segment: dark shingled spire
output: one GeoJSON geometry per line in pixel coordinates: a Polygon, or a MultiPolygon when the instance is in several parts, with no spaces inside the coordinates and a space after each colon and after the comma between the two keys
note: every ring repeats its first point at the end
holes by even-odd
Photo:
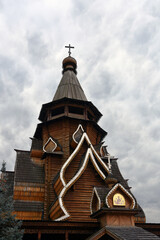
{"type": "Polygon", "coordinates": [[[77,100],[87,101],[87,99],[81,86],[76,76],[77,71],[76,73],[77,64],[76,60],[70,56],[64,59],[62,64],[63,66],[63,76],[58,87],[54,97],[53,100],[53,101],[58,100],[64,98],[76,99],[77,100]]]}

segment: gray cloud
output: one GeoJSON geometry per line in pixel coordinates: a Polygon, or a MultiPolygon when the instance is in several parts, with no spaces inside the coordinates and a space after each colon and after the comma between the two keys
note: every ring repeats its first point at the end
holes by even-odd
{"type": "Polygon", "coordinates": [[[28,44],[28,48],[30,59],[31,62],[36,65],[45,64],[45,60],[48,55],[48,50],[49,52],[47,45],[44,41],[44,39],[42,39],[42,35],[39,33],[34,33],[36,34],[32,34],[32,36],[29,36],[27,40],[28,44]]]}
{"type": "Polygon", "coordinates": [[[160,222],[159,201],[159,183],[160,169],[159,164],[160,150],[160,112],[159,108],[160,96],[160,87],[159,83],[160,75],[160,32],[159,28],[160,18],[159,10],[160,6],[159,1],[142,0],[128,1],[123,0],[115,1],[111,0],[77,1],[65,0],[65,6],[57,1],[21,1],[13,2],[9,0],[2,0],[0,5],[4,6],[0,9],[0,31],[1,37],[0,56],[0,146],[1,160],[7,160],[8,169],[13,170],[15,159],[14,148],[29,149],[30,145],[29,137],[33,135],[36,127],[38,114],[43,103],[51,101],[61,77],[61,63],[67,52],[64,46],[69,43],[76,45],[72,55],[78,60],[78,77],[88,99],[96,105],[104,115],[99,124],[109,133],[106,139],[109,152],[119,158],[120,169],[125,177],[130,179],[129,183],[132,187],[134,194],[146,213],[148,222],[160,222]]]}

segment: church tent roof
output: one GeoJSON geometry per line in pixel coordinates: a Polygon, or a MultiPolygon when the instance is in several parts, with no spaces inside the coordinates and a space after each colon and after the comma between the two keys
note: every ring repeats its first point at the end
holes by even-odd
{"type": "Polygon", "coordinates": [[[109,236],[113,239],[118,240],[136,240],[134,239],[144,240],[148,239],[149,240],[159,239],[159,237],[141,228],[137,227],[125,227],[119,226],[121,227],[115,226],[106,226],[85,240],[92,240],[96,239],[96,240],[105,235],[105,236],[109,236]]]}
{"type": "Polygon", "coordinates": [[[69,70],[65,72],[61,80],[54,97],[53,100],[53,101],[61,99],[66,97],[67,98],[74,99],[78,100],[87,101],[87,99],[81,86],[74,72],[69,70]]]}

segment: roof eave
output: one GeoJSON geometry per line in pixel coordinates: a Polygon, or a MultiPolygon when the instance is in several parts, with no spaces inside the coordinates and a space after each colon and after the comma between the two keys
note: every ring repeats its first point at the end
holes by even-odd
{"type": "Polygon", "coordinates": [[[52,106],[52,107],[62,102],[66,102],[66,101],[70,102],[74,103],[73,102],[82,105],[80,104],[85,105],[87,105],[92,109],[94,113],[97,117],[97,121],[99,121],[99,120],[103,115],[101,113],[94,105],[91,101],[85,101],[76,99],[68,98],[64,97],[66,98],[59,99],[45,104],[43,104],[38,118],[40,121],[44,121],[45,114],[47,109],[52,106]]]}
{"type": "MultiPolygon", "coordinates": [[[[37,127],[36,129],[33,137],[39,139],[41,139],[42,127],[44,123],[47,124],[48,124],[52,122],[57,121],[57,117],[56,119],[52,119],[46,122],[42,122],[38,124],[37,123],[37,127]]],[[[107,132],[100,127],[95,121],[82,119],[80,120],[83,121],[92,122],[94,125],[98,130],[99,131],[102,133],[102,137],[101,141],[103,140],[106,135],[107,137],[108,132],[107,132]]],[[[58,118],[60,119],[64,118],[75,119],[72,117],[66,116],[62,116],[58,118]]]]}
{"type": "Polygon", "coordinates": [[[124,213],[130,215],[135,215],[140,211],[137,209],[130,209],[122,208],[124,209],[120,208],[121,209],[115,208],[102,208],[90,215],[91,218],[96,218],[103,214],[108,213],[114,213],[119,214],[124,213]]]}

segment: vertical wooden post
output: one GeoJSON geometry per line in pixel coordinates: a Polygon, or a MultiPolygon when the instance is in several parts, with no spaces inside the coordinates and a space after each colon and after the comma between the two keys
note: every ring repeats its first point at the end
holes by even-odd
{"type": "Polygon", "coordinates": [[[65,231],[65,240],[69,240],[69,236],[68,231],[65,231]]]}
{"type": "Polygon", "coordinates": [[[41,240],[41,233],[42,232],[38,231],[38,240],[41,240]]]}
{"type": "Polygon", "coordinates": [[[84,117],[86,121],[87,119],[87,109],[85,107],[84,112],[84,117]]]}

